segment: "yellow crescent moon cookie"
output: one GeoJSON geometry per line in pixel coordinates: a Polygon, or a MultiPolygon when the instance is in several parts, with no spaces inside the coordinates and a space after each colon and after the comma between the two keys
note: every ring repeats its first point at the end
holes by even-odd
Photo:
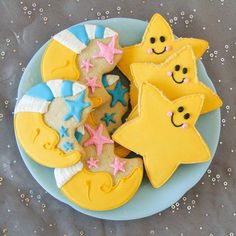
{"type": "Polygon", "coordinates": [[[57,185],[66,197],[81,207],[91,210],[101,211],[114,209],[126,203],[131,199],[138,189],[141,183],[143,174],[142,159],[138,158],[127,159],[118,157],[114,152],[114,143],[110,138],[109,134],[102,124],[93,124],[93,120],[88,119],[85,125],[85,131],[80,142],[84,148],[85,154],[79,163],[67,168],[56,168],[54,172],[57,185]]]}
{"type": "Polygon", "coordinates": [[[173,100],[183,96],[198,93],[203,94],[205,98],[201,113],[203,114],[209,112],[218,108],[222,105],[222,102],[218,95],[205,85],[198,80],[196,62],[196,58],[191,47],[189,46],[185,46],[175,53],[168,58],[165,62],[161,64],[147,63],[135,63],[131,65],[131,72],[133,77],[133,81],[131,83],[131,90],[130,94],[131,98],[131,102],[133,107],[137,104],[138,96],[138,89],[143,82],[148,82],[154,85],[159,89],[171,100],[173,100]]]}
{"type": "Polygon", "coordinates": [[[211,157],[209,149],[195,127],[196,120],[198,118],[202,108],[204,96],[198,94],[185,96],[172,101],[166,98],[157,88],[150,84],[144,84],[142,85],[137,116],[127,122],[118,129],[112,136],[113,140],[132,151],[143,156],[144,164],[148,177],[153,187],[158,188],[160,187],[169,179],[180,164],[190,164],[208,161],[211,157]]]}
{"type": "Polygon", "coordinates": [[[195,55],[198,60],[208,47],[208,42],[204,40],[192,38],[175,38],[171,28],[165,19],[159,14],[154,14],[151,19],[144,34],[143,38],[141,43],[123,48],[123,56],[118,65],[119,68],[126,77],[132,82],[132,76],[130,70],[130,64],[137,62],[153,62],[158,64],[162,62],[169,57],[172,53],[186,45],[190,45],[193,49],[195,55]]]}
{"type": "MultiPolygon", "coordinates": [[[[21,99],[16,106],[14,118],[14,125],[17,138],[26,152],[33,160],[42,165],[49,167],[66,167],[76,164],[81,158],[82,147],[79,152],[71,150],[71,152],[67,153],[58,147],[60,139],[75,135],[68,132],[68,128],[62,126],[57,131],[47,125],[45,119],[46,119],[45,114],[48,112],[49,108],[53,108],[55,100],[60,99],[65,102],[65,107],[68,111],[68,115],[64,117],[65,124],[69,120],[73,120],[77,125],[83,123],[91,109],[91,105],[87,97],[85,97],[86,87],[78,83],[64,80],[53,80],[46,83],[38,84],[30,89],[21,99]],[[73,106],[72,101],[68,99],[71,97],[76,98],[76,103],[77,107],[73,106]],[[71,119],[74,115],[75,118],[71,119]]],[[[65,150],[70,148],[70,143],[65,142],[64,144],[65,150]]],[[[55,120],[59,118],[55,116],[55,120]]]]}
{"type": "Polygon", "coordinates": [[[112,71],[119,60],[120,60],[122,53],[119,43],[118,34],[109,28],[97,25],[86,24],[84,25],[76,25],[62,31],[54,36],[47,47],[43,56],[41,64],[41,68],[42,78],[45,82],[50,80],[59,79],[75,81],[79,80],[83,84],[89,87],[89,96],[93,102],[94,107],[98,107],[107,101],[109,97],[105,89],[102,85],[101,80],[103,74],[112,71]]]}

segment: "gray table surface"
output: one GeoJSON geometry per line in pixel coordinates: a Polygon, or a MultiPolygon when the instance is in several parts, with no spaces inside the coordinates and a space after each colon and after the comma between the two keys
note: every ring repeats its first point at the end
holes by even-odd
{"type": "Polygon", "coordinates": [[[124,235],[135,236],[153,235],[170,236],[174,235],[211,236],[236,236],[236,141],[236,32],[235,14],[236,10],[236,0],[187,0],[172,1],[164,0],[160,1],[142,0],[20,0],[0,0],[0,235],[26,236],[31,235],[69,236],[82,235],[124,235]],[[216,155],[210,168],[200,182],[172,207],[163,212],[147,218],[133,221],[119,222],[100,220],[79,213],[47,194],[32,177],[22,161],[16,146],[13,127],[13,113],[17,88],[23,71],[32,56],[52,35],[76,23],[89,19],[102,19],[114,17],[127,17],[148,20],[154,12],[159,12],[168,19],[177,35],[191,37],[201,37],[209,40],[210,48],[204,56],[203,61],[210,77],[224,101],[222,109],[222,128],[220,141],[216,155]]]}

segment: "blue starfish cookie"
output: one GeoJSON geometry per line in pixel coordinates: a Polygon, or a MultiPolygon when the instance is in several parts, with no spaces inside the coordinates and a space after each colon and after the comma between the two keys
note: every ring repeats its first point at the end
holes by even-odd
{"type": "Polygon", "coordinates": [[[105,122],[106,126],[108,126],[110,122],[115,123],[117,122],[114,120],[114,117],[115,113],[110,114],[106,113],[105,113],[103,117],[100,119],[105,122]]]}
{"type": "Polygon", "coordinates": [[[129,92],[127,88],[122,88],[122,85],[120,81],[118,81],[114,89],[115,90],[107,90],[107,92],[111,95],[112,99],[112,101],[110,105],[112,107],[114,107],[118,101],[119,102],[124,106],[127,106],[127,103],[124,98],[125,93],[129,92]]]}
{"type": "Polygon", "coordinates": [[[91,105],[89,102],[84,102],[85,92],[86,91],[84,91],[80,93],[80,95],[75,99],[77,100],[71,100],[65,99],[65,102],[69,110],[69,112],[65,115],[64,120],[65,121],[66,121],[72,117],[74,117],[78,123],[81,119],[81,114],[83,110],[91,105]]]}

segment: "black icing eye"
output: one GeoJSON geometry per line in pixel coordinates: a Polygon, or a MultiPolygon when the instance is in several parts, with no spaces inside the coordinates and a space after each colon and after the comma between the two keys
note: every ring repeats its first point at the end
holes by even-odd
{"type": "Polygon", "coordinates": [[[178,112],[183,112],[184,111],[184,107],[183,106],[179,106],[181,107],[178,107],[178,112]]]}
{"type": "Polygon", "coordinates": [[[182,73],[185,74],[188,72],[187,68],[183,68],[182,73]]]}
{"type": "Polygon", "coordinates": [[[190,118],[190,114],[188,113],[187,112],[184,116],[184,120],[185,118],[186,120],[190,118]]]}
{"type": "Polygon", "coordinates": [[[155,38],[153,37],[150,38],[150,43],[153,43],[151,44],[155,43],[155,38]]]}
{"type": "Polygon", "coordinates": [[[165,37],[164,36],[160,36],[160,42],[164,42],[165,41],[165,37]]]}
{"type": "Polygon", "coordinates": [[[180,65],[176,65],[175,67],[175,71],[179,71],[180,69],[180,65]]]}

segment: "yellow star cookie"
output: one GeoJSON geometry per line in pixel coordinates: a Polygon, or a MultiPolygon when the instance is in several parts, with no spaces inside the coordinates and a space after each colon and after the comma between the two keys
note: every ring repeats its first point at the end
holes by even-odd
{"type": "Polygon", "coordinates": [[[162,186],[171,176],[180,164],[190,164],[208,161],[211,156],[209,149],[195,127],[195,124],[202,108],[204,96],[198,94],[185,96],[173,101],[168,100],[157,88],[150,84],[146,83],[141,86],[140,99],[137,117],[127,122],[118,129],[113,135],[113,140],[136,153],[143,156],[145,168],[149,179],[153,187],[157,188],[162,186]]]}
{"type": "Polygon", "coordinates": [[[132,81],[132,77],[130,71],[130,65],[135,62],[149,62],[160,63],[170,56],[173,52],[182,47],[186,45],[191,45],[197,58],[200,58],[207,48],[208,46],[208,42],[204,40],[192,38],[175,38],[171,28],[164,18],[159,14],[154,14],[149,23],[145,32],[141,43],[123,48],[123,56],[118,65],[119,69],[125,74],[130,81],[132,81]]]}
{"type": "Polygon", "coordinates": [[[138,96],[138,89],[143,82],[148,82],[154,85],[159,89],[171,100],[173,100],[183,96],[197,93],[202,94],[205,96],[203,107],[201,113],[206,113],[218,108],[222,105],[222,102],[218,95],[205,85],[198,80],[196,62],[196,58],[191,47],[189,46],[185,46],[179,50],[165,61],[165,62],[161,64],[147,63],[135,63],[131,65],[131,72],[133,77],[133,81],[131,83],[131,102],[133,107],[137,104],[138,96]]]}

